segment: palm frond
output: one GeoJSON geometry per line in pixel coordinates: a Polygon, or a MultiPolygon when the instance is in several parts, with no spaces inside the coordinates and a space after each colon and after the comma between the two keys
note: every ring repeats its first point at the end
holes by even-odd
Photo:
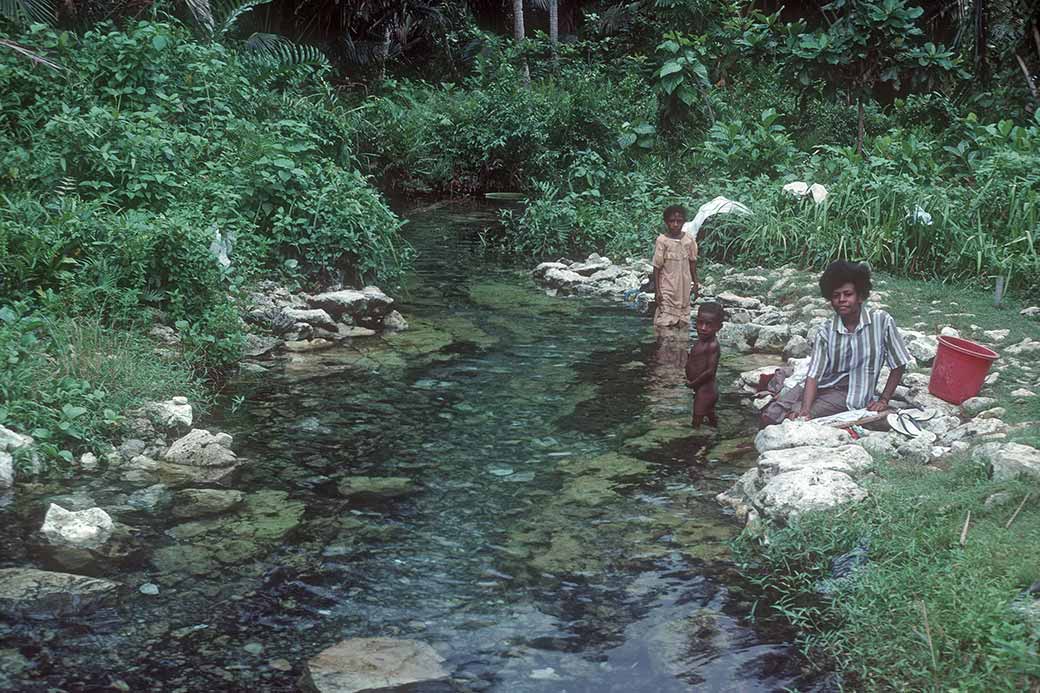
{"type": "Polygon", "coordinates": [[[45,66],[59,72],[65,69],[63,66],[25,47],[11,41],[0,39],[0,46],[5,46],[37,63],[45,66]]]}
{"type": "Polygon", "coordinates": [[[245,2],[233,0],[229,0],[219,4],[219,9],[218,16],[222,17],[214,34],[219,37],[227,36],[234,28],[239,19],[253,10],[258,7],[272,2],[274,0],[246,0],[245,2]]]}
{"type": "Polygon", "coordinates": [[[196,22],[209,34],[213,33],[215,26],[215,22],[212,9],[209,0],[184,0],[184,3],[188,8],[196,22]]]}
{"type": "Polygon", "coordinates": [[[327,58],[321,50],[314,46],[296,43],[276,34],[258,32],[251,35],[243,44],[243,53],[247,59],[266,67],[278,68],[293,65],[307,64],[317,67],[328,67],[329,63],[327,58]]]}
{"type": "Polygon", "coordinates": [[[17,23],[22,23],[26,21],[50,24],[55,24],[57,16],[56,0],[0,0],[0,17],[5,17],[17,23]]]}

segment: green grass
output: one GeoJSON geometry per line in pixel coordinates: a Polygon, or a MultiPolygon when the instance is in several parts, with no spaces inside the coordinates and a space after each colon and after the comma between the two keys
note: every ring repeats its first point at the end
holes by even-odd
{"type": "MultiPolygon", "coordinates": [[[[1013,296],[1004,297],[999,307],[993,305],[994,294],[955,282],[921,281],[880,275],[884,285],[876,287],[884,293],[886,308],[902,328],[913,329],[914,324],[925,323],[921,331],[935,335],[944,325],[958,329],[963,337],[991,344],[983,335],[984,331],[1007,329],[1010,335],[994,348],[999,354],[1007,347],[1027,339],[1040,340],[1040,321],[1021,316],[1020,311],[1029,304],[1013,296]]],[[[1009,393],[1022,387],[1040,394],[1040,361],[1035,356],[1012,357],[1004,355],[990,367],[1001,375],[993,386],[986,386],[982,394],[995,397],[1007,410],[1006,420],[1010,423],[1040,420],[1040,396],[1015,402],[1009,393]]],[[[1040,432],[1019,432],[1015,437],[1021,442],[1040,444],[1040,432]]]]}
{"type": "Polygon", "coordinates": [[[742,537],[735,550],[744,570],[771,592],[773,609],[800,627],[803,649],[839,669],[849,690],[978,691],[1031,690],[1040,685],[1040,660],[1036,657],[1040,623],[1028,624],[1010,608],[1011,602],[1040,576],[1040,497],[1035,486],[1020,482],[992,483],[979,466],[960,460],[948,473],[920,467],[880,465],[876,479],[866,482],[872,498],[838,512],[809,514],[795,525],[771,534],[768,546],[742,537]],[[812,595],[816,581],[829,576],[831,559],[865,542],[869,547],[871,560],[849,587],[829,599],[812,595]],[[1000,490],[1011,496],[1005,503],[986,509],[985,500],[1000,490]],[[1006,524],[1027,492],[1032,494],[1010,528],[1006,524]],[[972,513],[965,545],[959,543],[967,512],[972,513]]]}
{"type": "Polygon", "coordinates": [[[86,450],[103,451],[107,441],[116,439],[122,432],[122,418],[126,412],[147,402],[167,399],[176,395],[186,396],[196,406],[206,407],[209,396],[203,382],[193,371],[189,355],[160,356],[155,353],[155,344],[141,333],[141,326],[109,327],[100,318],[86,316],[52,318],[32,316],[0,324],[0,346],[8,359],[3,386],[0,390],[0,423],[32,435],[46,456],[70,458],[86,450]]]}

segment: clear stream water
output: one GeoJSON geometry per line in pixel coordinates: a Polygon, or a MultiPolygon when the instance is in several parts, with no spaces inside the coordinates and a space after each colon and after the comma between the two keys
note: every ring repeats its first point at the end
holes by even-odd
{"type": "MultiPolygon", "coordinates": [[[[401,334],[358,340],[351,346],[266,363],[270,371],[233,380],[206,426],[233,434],[238,455],[249,462],[234,487],[249,494],[243,509],[214,519],[190,522],[132,507],[141,485],[102,479],[23,489],[0,510],[5,535],[0,567],[46,564],[33,537],[50,499],[74,506],[99,504],[136,531],[139,550],[125,567],[96,570],[128,585],[120,606],[66,622],[0,620],[0,690],[293,691],[306,659],[343,638],[375,636],[414,638],[434,645],[454,679],[418,691],[620,692],[825,690],[781,632],[749,624],[758,594],[739,580],[725,560],[737,526],[712,500],[750,463],[749,440],[755,425],[733,399],[722,396],[720,432],[690,430],[690,395],[681,382],[680,343],[656,343],[648,319],[614,304],[544,296],[525,274],[486,263],[478,251],[477,230],[495,223],[492,209],[447,208],[413,214],[407,232],[420,253],[415,273],[398,302],[412,329],[401,334]],[[416,490],[400,498],[344,498],[336,487],[345,477],[408,477],[416,490]],[[154,596],[137,591],[146,582],[160,587],[154,596]]],[[[718,377],[727,385],[746,364],[724,361],[718,377]]]]}

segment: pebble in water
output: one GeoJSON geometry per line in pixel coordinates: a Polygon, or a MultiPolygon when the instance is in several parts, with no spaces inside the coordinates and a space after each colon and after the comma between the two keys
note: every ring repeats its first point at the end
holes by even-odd
{"type": "Polygon", "coordinates": [[[139,592],[146,595],[152,595],[150,596],[158,595],[160,591],[158,586],[152,583],[144,583],[139,588],[139,592]]]}

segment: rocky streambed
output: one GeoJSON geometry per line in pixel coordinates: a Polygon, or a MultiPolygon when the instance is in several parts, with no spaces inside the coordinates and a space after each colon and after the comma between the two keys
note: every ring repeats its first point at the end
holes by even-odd
{"type": "MultiPolygon", "coordinates": [[[[646,318],[603,297],[580,302],[546,295],[525,273],[496,268],[480,259],[476,232],[494,218],[485,212],[441,212],[413,218],[410,227],[422,257],[416,275],[394,303],[408,329],[378,331],[273,287],[255,315],[283,345],[258,351],[204,421],[198,421],[189,402],[171,400],[141,413],[136,435],[108,455],[83,458],[70,478],[19,478],[0,506],[0,688],[16,690],[360,690],[379,681],[425,682],[435,690],[560,691],[827,690],[827,677],[800,660],[786,632],[749,621],[757,595],[727,565],[728,541],[741,529],[714,497],[730,488],[756,460],[754,415],[735,388],[723,395],[721,431],[692,431],[687,425],[689,393],[675,375],[678,346],[654,343],[646,318]]],[[[765,362],[760,354],[730,352],[721,372],[727,383],[765,362]]],[[[5,450],[25,443],[11,437],[5,450]]]]}

